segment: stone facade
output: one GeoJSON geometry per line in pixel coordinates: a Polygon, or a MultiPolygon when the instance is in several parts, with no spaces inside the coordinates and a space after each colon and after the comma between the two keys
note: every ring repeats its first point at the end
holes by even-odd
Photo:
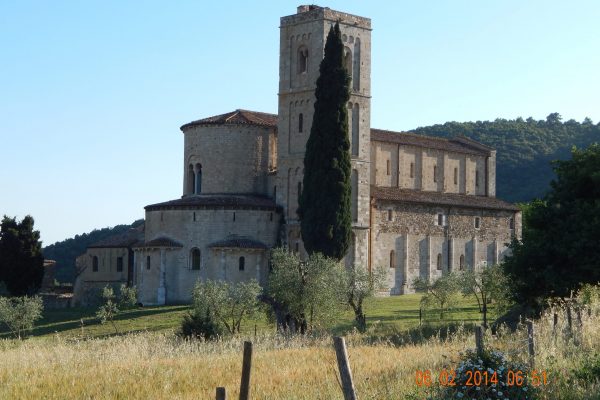
{"type": "Polygon", "coordinates": [[[352,243],[345,260],[346,265],[356,264],[369,269],[382,265],[389,269],[389,294],[403,294],[412,292],[410,284],[415,277],[434,279],[449,271],[467,268],[481,268],[498,262],[506,255],[508,242],[522,231],[519,208],[495,198],[495,150],[463,137],[446,139],[371,129],[371,20],[316,6],[300,6],[296,14],[281,18],[278,115],[240,110],[191,122],[180,127],[184,135],[182,198],[147,206],[144,228],[136,232],[92,246],[78,259],[79,267],[74,296],[84,303],[85,294],[107,284],[126,283],[138,287],[140,303],[147,304],[190,302],[193,285],[199,280],[220,279],[236,282],[254,279],[266,284],[270,248],[286,244],[290,250],[305,256],[297,213],[299,195],[302,189],[305,145],[310,133],[315,98],[314,91],[327,34],[334,23],[339,21],[345,48],[345,64],[351,78],[351,94],[348,106],[348,119],[352,166],[352,243]]]}

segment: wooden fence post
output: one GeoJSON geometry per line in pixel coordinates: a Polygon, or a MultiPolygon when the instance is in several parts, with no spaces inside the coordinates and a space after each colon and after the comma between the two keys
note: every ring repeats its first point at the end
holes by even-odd
{"type": "Polygon", "coordinates": [[[534,326],[533,321],[527,321],[528,341],[528,350],[529,354],[530,368],[533,369],[535,364],[535,357],[534,336],[534,326]]]}
{"type": "Polygon", "coordinates": [[[252,357],[252,342],[246,341],[244,343],[242,373],[240,387],[240,391],[239,400],[249,400],[250,377],[252,357]]]}
{"type": "Polygon", "coordinates": [[[334,346],[336,354],[337,359],[338,367],[340,374],[344,399],[347,400],[356,400],[355,388],[353,384],[351,370],[349,362],[344,337],[334,337],[334,346]]]}
{"type": "Polygon", "coordinates": [[[572,333],[572,316],[571,309],[570,305],[568,306],[567,307],[567,316],[568,330],[570,336],[572,333]]]}
{"type": "Polygon", "coordinates": [[[477,355],[480,356],[482,355],[484,346],[483,339],[483,327],[481,326],[476,326],[475,329],[475,339],[476,343],[477,355]]]}
{"type": "Polygon", "coordinates": [[[223,387],[217,387],[216,390],[216,400],[227,400],[226,389],[223,387]]]}

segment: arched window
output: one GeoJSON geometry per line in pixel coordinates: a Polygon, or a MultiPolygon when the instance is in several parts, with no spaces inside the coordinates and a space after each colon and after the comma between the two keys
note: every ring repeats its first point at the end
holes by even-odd
{"type": "Polygon", "coordinates": [[[437,182],[437,166],[434,166],[433,169],[433,182],[437,182]]]}
{"type": "Polygon", "coordinates": [[[410,163],[410,178],[414,178],[414,163],[410,163]]]}
{"type": "Polygon", "coordinates": [[[359,155],[359,122],[360,118],[359,113],[359,107],[358,103],[355,103],[352,108],[352,119],[351,132],[352,144],[351,142],[352,148],[352,155],[357,156],[359,155]]]}
{"type": "Polygon", "coordinates": [[[351,214],[353,223],[358,221],[358,171],[355,169],[352,170],[351,179],[351,214]]]}
{"type": "Polygon", "coordinates": [[[479,172],[477,169],[475,172],[475,186],[478,187],[479,187],[479,172]]]}
{"type": "Polygon", "coordinates": [[[458,183],[458,168],[454,168],[454,184],[457,185],[458,183]]]}
{"type": "Polygon", "coordinates": [[[245,269],[245,257],[241,256],[242,257],[239,257],[238,265],[239,271],[244,271],[245,269]]]}
{"type": "Polygon", "coordinates": [[[388,221],[392,221],[393,219],[393,212],[391,209],[387,211],[388,215],[387,216],[388,221]]]}
{"type": "Polygon", "coordinates": [[[514,229],[514,219],[512,216],[509,220],[509,229],[514,229]]]}
{"type": "Polygon", "coordinates": [[[360,88],[360,39],[356,38],[354,45],[354,57],[352,81],[353,89],[357,92],[360,88]]]}
{"type": "Polygon", "coordinates": [[[301,133],[303,132],[303,115],[301,112],[298,117],[298,132],[301,133]]]}
{"type": "Polygon", "coordinates": [[[200,270],[201,262],[201,253],[199,249],[194,247],[191,251],[191,269],[194,270],[200,270]]]}
{"type": "Polygon", "coordinates": [[[442,257],[441,253],[438,253],[437,258],[437,270],[442,270],[442,257]]]}
{"type": "Polygon", "coordinates": [[[477,229],[481,228],[480,227],[480,217],[475,217],[474,223],[474,227],[477,229]]]}
{"type": "Polygon", "coordinates": [[[395,251],[393,250],[390,251],[389,262],[389,267],[391,268],[395,268],[396,266],[396,258],[395,251]]]}
{"type": "Polygon", "coordinates": [[[463,270],[464,268],[464,264],[465,258],[464,260],[464,255],[461,255],[459,261],[459,270],[463,270]]]}
{"type": "Polygon", "coordinates": [[[94,272],[98,272],[98,258],[97,256],[93,256],[92,261],[92,271],[94,272]]]}
{"type": "Polygon", "coordinates": [[[149,256],[147,256],[146,261],[146,268],[148,271],[151,267],[151,257],[149,256]]]}
{"type": "Polygon", "coordinates": [[[388,160],[390,159],[386,160],[386,173],[388,176],[391,175],[390,160],[388,160]]]}
{"type": "Polygon", "coordinates": [[[308,50],[305,46],[301,46],[298,50],[298,54],[297,56],[298,62],[297,71],[299,74],[302,73],[306,73],[308,69],[308,50]]]}
{"type": "Polygon", "coordinates": [[[188,170],[188,174],[187,179],[188,177],[187,184],[187,194],[194,194],[195,190],[195,177],[194,168],[192,164],[190,164],[188,170]]]}
{"type": "Polygon", "coordinates": [[[199,163],[197,163],[195,168],[196,172],[195,177],[195,194],[199,194],[201,193],[202,179],[202,165],[199,163]]]}
{"type": "Polygon", "coordinates": [[[344,50],[344,66],[346,70],[349,77],[352,77],[352,54],[351,50],[347,47],[345,47],[344,50]]]}

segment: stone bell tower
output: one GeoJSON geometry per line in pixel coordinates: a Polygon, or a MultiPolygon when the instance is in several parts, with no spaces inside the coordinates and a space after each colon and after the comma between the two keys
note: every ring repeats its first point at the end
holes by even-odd
{"type": "Polygon", "coordinates": [[[347,263],[355,262],[366,266],[368,261],[370,149],[371,49],[371,23],[370,19],[311,5],[298,6],[296,14],[280,18],[279,98],[278,103],[278,164],[276,202],[283,207],[286,224],[287,241],[291,250],[303,252],[297,213],[299,195],[302,189],[305,146],[310,133],[314,109],[316,81],[319,75],[319,66],[323,57],[325,42],[331,26],[339,21],[345,50],[345,63],[351,78],[351,96],[348,104],[349,130],[352,167],[352,194],[353,244],[347,255],[347,263]]]}

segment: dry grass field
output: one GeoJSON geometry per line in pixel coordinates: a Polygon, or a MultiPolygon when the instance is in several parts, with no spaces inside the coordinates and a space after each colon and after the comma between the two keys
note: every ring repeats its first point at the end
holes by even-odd
{"type": "MultiPolygon", "coordinates": [[[[231,338],[220,342],[185,341],[167,332],[143,332],[121,336],[85,339],[57,335],[20,341],[5,339],[0,341],[0,399],[213,399],[216,386],[226,386],[230,398],[237,398],[241,371],[243,340],[253,340],[254,352],[251,382],[252,399],[342,399],[337,377],[337,369],[331,337],[288,338],[266,333],[257,336],[231,338]]],[[[416,369],[429,369],[434,373],[456,362],[461,351],[475,346],[472,329],[460,329],[452,334],[421,338],[415,333],[411,344],[397,345],[399,338],[393,335],[375,340],[369,335],[347,334],[348,350],[356,387],[360,399],[409,399],[426,398],[426,389],[415,386],[416,369]]],[[[536,323],[536,367],[548,370],[549,382],[543,389],[543,399],[600,399],[600,384],[592,379],[578,380],[574,373],[593,353],[600,353],[600,314],[597,308],[590,317],[584,312],[582,328],[575,326],[573,335],[562,334],[568,329],[562,315],[555,335],[551,314],[536,323]]],[[[526,334],[522,328],[516,333],[484,338],[487,346],[502,349],[512,357],[526,359],[526,334]]]]}

